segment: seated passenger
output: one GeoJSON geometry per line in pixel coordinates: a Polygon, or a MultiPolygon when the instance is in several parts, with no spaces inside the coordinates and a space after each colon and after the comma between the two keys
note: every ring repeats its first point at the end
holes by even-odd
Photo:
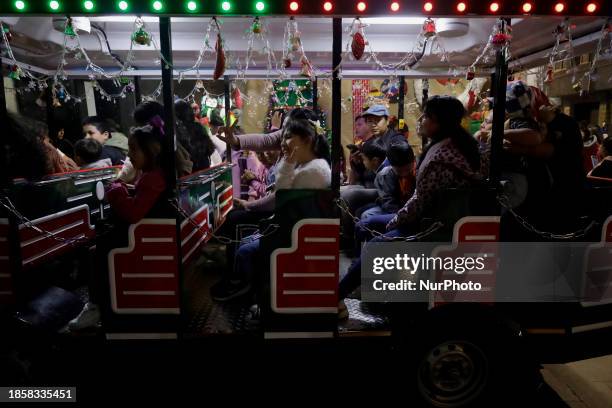
{"type": "Polygon", "coordinates": [[[195,115],[192,109],[188,103],[182,100],[175,101],[175,110],[177,122],[176,130],[177,134],[177,139],[190,154],[190,158],[193,163],[193,172],[200,170],[210,168],[210,158],[215,150],[215,146],[202,125],[196,121],[195,115]]]}
{"type": "Polygon", "coordinates": [[[106,120],[111,131],[111,137],[106,141],[105,146],[112,147],[119,149],[123,154],[123,155],[127,156],[129,148],[128,143],[128,138],[125,134],[121,132],[121,128],[115,121],[111,119],[106,120]]]}
{"type": "Polygon", "coordinates": [[[3,156],[2,161],[6,167],[6,174],[9,179],[22,178],[33,181],[41,179],[45,175],[53,173],[53,169],[48,156],[48,150],[43,141],[42,135],[46,132],[44,123],[38,121],[8,112],[7,122],[4,126],[5,136],[5,145],[1,152],[3,156]]]}
{"type": "MultiPolygon", "coordinates": [[[[83,133],[85,138],[92,138],[99,142],[103,147],[101,159],[110,158],[113,165],[121,165],[127,156],[119,146],[114,142],[108,143],[112,136],[112,129],[108,121],[98,116],[91,116],[84,119],[82,123],[83,133]]],[[[121,137],[118,134],[117,137],[121,137]]]]}
{"type": "Polygon", "coordinates": [[[86,169],[90,169],[108,167],[112,166],[112,161],[108,158],[102,159],[102,145],[94,139],[81,139],[74,145],[75,155],[75,161],[81,170],[86,169]]]}
{"type": "Polygon", "coordinates": [[[362,243],[372,238],[370,231],[375,231],[381,233],[385,232],[387,224],[410,198],[413,194],[415,189],[415,158],[411,146],[406,142],[395,142],[388,149],[386,156],[390,165],[381,170],[377,175],[375,182],[379,195],[375,206],[365,211],[361,216],[360,222],[356,224],[355,236],[356,254],[360,254],[360,247],[362,243]]]}
{"type": "MultiPolygon", "coordinates": [[[[609,138],[604,139],[599,149],[598,155],[599,159],[599,163],[589,172],[588,178],[607,179],[607,182],[612,182],[612,138],[608,137],[609,138]]],[[[605,179],[600,181],[606,181],[605,179]]]]}
{"type": "Polygon", "coordinates": [[[254,171],[247,169],[244,172],[241,178],[242,182],[248,185],[248,201],[256,200],[264,197],[268,195],[271,187],[275,184],[275,178],[276,166],[278,159],[278,152],[258,152],[256,155],[259,162],[254,171]]]}
{"type": "Polygon", "coordinates": [[[584,170],[587,173],[591,171],[597,162],[597,155],[600,145],[598,141],[597,135],[589,129],[588,125],[586,121],[580,121],[581,132],[583,137],[583,148],[582,153],[584,170]]]}
{"type": "MultiPolygon", "coordinates": [[[[366,169],[372,172],[375,176],[374,184],[380,198],[380,190],[382,179],[380,176],[387,166],[386,160],[387,156],[387,151],[381,143],[373,143],[369,144],[364,144],[360,150],[361,159],[363,164],[366,169]]],[[[376,203],[376,201],[373,201],[356,210],[356,216],[359,218],[365,217],[366,219],[372,215],[380,214],[379,208],[376,203]]]]}
{"type": "Polygon", "coordinates": [[[69,323],[69,329],[74,330],[80,330],[94,326],[99,322],[100,316],[99,302],[101,302],[100,285],[101,276],[107,273],[107,254],[110,249],[120,246],[127,245],[127,225],[137,223],[146,217],[159,217],[163,213],[167,183],[164,173],[164,161],[168,154],[165,150],[166,145],[163,140],[164,135],[162,127],[148,126],[133,129],[129,138],[129,160],[140,175],[136,182],[133,194],[129,192],[124,182],[116,181],[107,189],[106,197],[117,220],[114,224],[114,229],[105,236],[98,236],[97,247],[97,261],[90,284],[90,298],[79,315],[69,323]]]}
{"type": "MultiPolygon", "coordinates": [[[[282,147],[283,157],[278,166],[276,176],[276,189],[326,189],[330,187],[331,181],[331,170],[329,164],[329,148],[323,131],[315,121],[306,119],[291,119],[284,125],[282,147]]],[[[218,301],[226,301],[248,293],[256,270],[256,259],[259,254],[259,238],[257,234],[245,238],[241,244],[236,254],[236,260],[233,272],[229,278],[211,288],[211,296],[218,301]]]]}
{"type": "MultiPolygon", "coordinates": [[[[477,141],[460,125],[466,112],[461,102],[454,97],[446,96],[433,96],[427,102],[420,120],[420,131],[430,142],[425,148],[417,166],[416,187],[414,194],[388,223],[386,227],[387,231],[383,236],[374,238],[371,242],[383,242],[399,237],[411,235],[418,232],[415,226],[425,209],[432,204],[438,193],[447,189],[466,187],[482,179],[480,172],[480,155],[477,141]]],[[[351,264],[339,287],[339,298],[344,299],[360,285],[361,273],[361,259],[359,258],[351,264]]],[[[339,305],[339,317],[343,318],[349,316],[342,300],[339,305]]]]}

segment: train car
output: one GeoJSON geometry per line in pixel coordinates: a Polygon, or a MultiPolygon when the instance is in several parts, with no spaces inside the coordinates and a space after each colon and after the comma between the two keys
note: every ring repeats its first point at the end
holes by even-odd
{"type": "MultiPolygon", "coordinates": [[[[568,117],[609,122],[611,110],[603,78],[609,71],[610,5],[596,2],[483,3],[325,2],[276,1],[203,3],[135,0],[122,2],[23,1],[1,8],[4,80],[1,115],[5,120],[15,114],[45,117],[50,132],[70,129],[78,140],[82,133],[76,119],[104,115],[127,128],[135,124],[134,106],[149,101],[163,102],[166,187],[158,214],[126,225],[119,223],[105,193],[127,164],[48,175],[36,180],[3,177],[0,216],[0,301],[4,321],[11,321],[11,330],[79,340],[83,332],[67,329],[88,301],[86,286],[96,285],[101,321],[84,331],[105,346],[119,340],[167,340],[173,344],[230,337],[277,346],[361,341],[392,345],[420,402],[435,407],[461,407],[489,401],[511,380],[528,389],[540,384],[539,363],[568,361],[582,354],[566,351],[589,333],[607,340],[611,332],[610,246],[612,242],[612,188],[606,184],[605,160],[580,145],[586,163],[604,163],[584,180],[580,209],[568,219],[540,213],[546,227],[516,211],[505,195],[521,185],[508,183],[507,156],[511,143],[504,139],[507,84],[518,78],[536,88],[545,87],[568,117]],[[359,218],[345,199],[346,150],[360,147],[351,129],[368,107],[381,105],[397,119],[397,131],[422,161],[429,146],[418,130],[428,97],[451,93],[466,109],[463,127],[473,133],[490,125],[487,138],[477,139],[490,168],[477,184],[438,191],[421,213],[410,234],[399,239],[405,245],[432,245],[435,258],[466,258],[479,251],[488,255],[482,270],[473,276],[438,270],[431,274],[432,282],[470,283],[485,288],[476,295],[458,290],[424,291],[416,301],[370,300],[365,277],[360,288],[341,300],[338,287],[352,260],[344,243],[359,218]],[[312,126],[330,141],[330,183],[325,189],[278,189],[266,178],[259,150],[282,150],[275,128],[275,110],[289,112],[296,107],[319,113],[312,126]],[[503,298],[508,261],[520,263],[522,256],[507,257],[508,248],[528,242],[534,250],[561,243],[584,250],[580,272],[571,282],[576,291],[568,301],[531,301],[503,298]],[[184,119],[172,108],[179,99],[197,108],[190,121],[204,125],[221,161],[197,171],[180,170],[180,152],[194,147],[183,138],[184,119]],[[226,279],[237,267],[225,256],[251,240],[260,242],[251,262],[251,289],[229,302],[214,300],[215,281],[226,279]],[[546,230],[557,223],[575,226],[571,231],[546,230]],[[274,196],[265,211],[249,206],[274,196]],[[412,49],[397,50],[400,41],[410,41],[412,49]],[[488,124],[489,101],[496,107],[488,124]],[[60,59],[43,60],[48,53],[60,59]]],[[[581,130],[584,146],[603,143],[607,130],[581,130]]],[[[554,285],[571,278],[557,274],[547,284],[554,285]]],[[[553,141],[559,134],[543,134],[540,144],[553,141]]],[[[420,164],[414,164],[414,181],[418,190],[420,164]]],[[[609,352],[608,348],[589,350],[584,355],[609,352]]]]}

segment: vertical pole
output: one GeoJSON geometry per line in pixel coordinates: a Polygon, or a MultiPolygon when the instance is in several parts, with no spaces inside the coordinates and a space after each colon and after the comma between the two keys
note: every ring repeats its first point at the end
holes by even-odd
{"type": "MultiPolygon", "coordinates": [[[[423,109],[424,109],[426,102],[427,104],[429,88],[429,83],[428,78],[425,78],[421,81],[423,81],[423,94],[421,107],[422,105],[423,109]]],[[[422,136],[421,145],[424,151],[425,147],[429,142],[429,141],[426,137],[422,136]]]]}
{"type": "MultiPolygon", "coordinates": [[[[506,50],[502,48],[496,51],[496,62],[494,80],[492,87],[494,102],[493,119],[491,141],[491,152],[489,181],[494,184],[497,183],[501,174],[501,156],[503,152],[503,139],[505,115],[505,106],[506,94],[507,76],[508,68],[506,50]]],[[[510,19],[505,18],[503,21],[504,28],[510,25],[510,19]]]]}
{"type": "Polygon", "coordinates": [[[173,185],[168,185],[169,189],[174,190],[176,186],[176,176],[175,153],[176,148],[175,135],[174,95],[173,84],[172,53],[171,46],[171,26],[170,17],[159,17],[161,53],[165,61],[162,61],[162,84],[164,111],[165,115],[166,151],[172,157],[168,157],[167,163],[171,163],[170,169],[166,169],[169,182],[173,185]]]}
{"type": "Polygon", "coordinates": [[[141,81],[141,77],[139,76],[135,76],[134,79],[134,91],[135,103],[136,105],[140,105],[142,101],[141,81]]]}
{"type": "Polygon", "coordinates": [[[46,119],[48,130],[49,137],[50,137],[52,141],[57,133],[54,117],[53,97],[52,94],[53,81],[48,81],[48,86],[46,89],[46,119]]]}
{"type": "MultiPolygon", "coordinates": [[[[0,123],[8,124],[8,114],[6,106],[6,100],[4,84],[4,76],[2,76],[2,80],[0,82],[0,123]]],[[[6,171],[6,167],[8,163],[5,163],[6,154],[0,154],[0,189],[3,189],[9,185],[9,181],[8,176],[6,171]]],[[[2,146],[2,152],[5,151],[4,147],[7,143],[7,137],[10,137],[5,132],[4,135],[0,141],[0,146],[2,146]]],[[[0,25],[0,29],[2,28],[0,25]]]]}
{"type": "Polygon", "coordinates": [[[342,18],[334,17],[333,22],[332,65],[332,131],[331,146],[332,178],[332,190],[338,198],[340,194],[340,178],[341,146],[341,80],[339,76],[338,68],[341,62],[342,44],[342,18]]]}
{"type": "Polygon", "coordinates": [[[405,95],[405,91],[404,86],[405,78],[403,75],[398,77],[399,85],[398,106],[398,121],[402,119],[404,119],[404,109],[405,95]]]}
{"type": "Polygon", "coordinates": [[[316,76],[315,76],[312,81],[312,108],[316,113],[318,106],[318,81],[316,76]]]}
{"type": "MultiPolygon", "coordinates": [[[[224,89],[225,111],[225,123],[228,128],[231,124],[230,122],[231,116],[230,117],[231,108],[231,92],[230,79],[228,75],[224,75],[224,89]]],[[[232,149],[231,145],[227,142],[226,149],[226,159],[228,163],[232,163],[232,149]]]]}

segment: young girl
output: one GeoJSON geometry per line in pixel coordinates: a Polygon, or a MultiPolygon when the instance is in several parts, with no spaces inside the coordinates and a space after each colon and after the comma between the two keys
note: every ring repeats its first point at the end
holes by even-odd
{"type": "MultiPolygon", "coordinates": [[[[283,129],[282,151],[283,157],[276,170],[276,189],[326,189],[330,187],[331,181],[331,170],[328,162],[329,158],[329,147],[318,121],[310,119],[290,119],[283,129]]],[[[245,239],[236,253],[235,267],[232,275],[223,285],[216,285],[211,292],[213,299],[220,301],[226,301],[248,293],[251,287],[250,281],[255,271],[254,267],[255,259],[258,255],[260,241],[256,234],[245,239]]]]}
{"type": "MultiPolygon", "coordinates": [[[[165,149],[163,126],[147,125],[143,127],[133,129],[128,141],[129,147],[128,155],[133,167],[141,173],[135,183],[134,193],[130,194],[125,183],[121,181],[116,181],[107,189],[106,197],[111,206],[113,213],[117,218],[114,230],[106,236],[102,236],[98,248],[100,256],[98,265],[105,265],[106,255],[111,248],[119,246],[126,236],[126,229],[120,225],[137,223],[144,218],[160,216],[165,207],[165,195],[167,184],[163,169],[168,167],[164,160],[169,156],[165,149]]],[[[91,283],[90,292],[90,301],[84,307],[80,314],[69,323],[69,329],[78,330],[96,325],[100,318],[100,310],[97,304],[96,296],[102,284],[91,283]]],[[[164,123],[160,120],[152,123],[164,123]]],[[[101,266],[100,271],[106,270],[101,266]]],[[[101,276],[95,276],[96,280],[101,276]]]]}

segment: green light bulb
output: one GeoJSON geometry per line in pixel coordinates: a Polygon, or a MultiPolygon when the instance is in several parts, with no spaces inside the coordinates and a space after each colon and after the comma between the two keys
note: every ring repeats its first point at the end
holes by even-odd
{"type": "Polygon", "coordinates": [[[195,11],[197,8],[197,3],[194,1],[189,1],[187,4],[187,6],[188,10],[193,11],[195,11]]]}
{"type": "Polygon", "coordinates": [[[58,10],[60,6],[59,2],[55,0],[53,0],[49,2],[49,7],[53,10],[58,10]]]}
{"type": "Polygon", "coordinates": [[[19,0],[15,2],[15,8],[19,10],[23,10],[25,9],[25,5],[24,1],[20,0],[19,0]]]}
{"type": "Polygon", "coordinates": [[[229,11],[231,8],[231,3],[229,1],[225,1],[222,3],[222,7],[223,11],[229,11]]]}
{"type": "Polygon", "coordinates": [[[265,3],[261,1],[258,1],[255,6],[257,11],[263,11],[265,7],[265,3]]]}
{"type": "Polygon", "coordinates": [[[118,6],[121,11],[125,11],[127,10],[129,6],[127,2],[128,1],[120,1],[118,4],[118,6]]]}
{"type": "Polygon", "coordinates": [[[159,11],[163,8],[163,5],[161,1],[155,1],[153,4],[153,6],[154,10],[159,11]]]}
{"type": "Polygon", "coordinates": [[[87,10],[92,10],[94,8],[94,4],[93,2],[88,0],[84,2],[84,8],[87,10]]]}

